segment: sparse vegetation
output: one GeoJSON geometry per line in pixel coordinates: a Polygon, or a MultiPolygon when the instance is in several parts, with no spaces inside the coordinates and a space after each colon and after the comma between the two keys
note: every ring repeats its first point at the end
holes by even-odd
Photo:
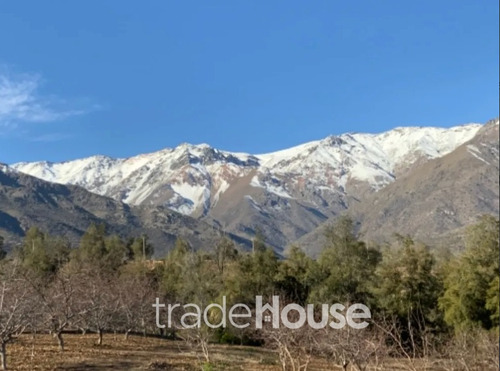
{"type": "MultiPolygon", "coordinates": [[[[175,370],[317,370],[326,369],[353,370],[489,370],[498,369],[498,219],[485,216],[467,232],[467,250],[459,256],[443,261],[433,255],[432,250],[407,236],[396,236],[392,245],[383,247],[368,246],[355,234],[352,221],[344,217],[328,229],[325,249],[317,261],[309,258],[297,247],[291,249],[287,258],[280,260],[258,235],[250,252],[237,251],[230,240],[224,238],[210,250],[197,250],[181,239],[163,260],[151,260],[153,249],[146,236],[134,237],[126,241],[115,235],[108,235],[104,226],[92,225],[84,235],[78,248],[71,249],[68,243],[59,237],[50,236],[35,228],[29,231],[22,246],[0,261],[0,332],[2,367],[29,370],[36,364],[39,369],[104,369],[112,365],[126,369],[175,370]],[[265,327],[261,329],[233,327],[215,328],[203,324],[187,329],[181,325],[188,311],[181,309],[172,316],[170,328],[158,329],[153,304],[158,297],[165,303],[193,303],[202,307],[219,303],[225,296],[228,307],[242,302],[254,311],[256,294],[268,298],[278,294],[283,303],[316,304],[315,316],[322,316],[320,304],[361,302],[370,306],[372,317],[369,327],[362,330],[325,328],[318,330],[305,326],[295,329],[265,327]]],[[[220,311],[210,310],[207,315],[211,323],[220,323],[220,311]]]]}

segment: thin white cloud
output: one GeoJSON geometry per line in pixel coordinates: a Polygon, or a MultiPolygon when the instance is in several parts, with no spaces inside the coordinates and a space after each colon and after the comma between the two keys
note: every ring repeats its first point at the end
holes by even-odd
{"type": "Polygon", "coordinates": [[[52,96],[44,96],[38,92],[42,81],[39,75],[31,74],[12,74],[0,72],[0,125],[5,127],[14,126],[24,123],[37,123],[58,121],[69,117],[86,113],[86,110],[69,108],[62,100],[52,96]]]}

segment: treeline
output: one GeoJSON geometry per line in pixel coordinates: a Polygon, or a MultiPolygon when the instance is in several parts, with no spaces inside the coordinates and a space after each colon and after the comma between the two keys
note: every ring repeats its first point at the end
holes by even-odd
{"type": "Polygon", "coordinates": [[[408,236],[395,235],[393,243],[386,246],[370,246],[357,236],[351,219],[344,216],[326,230],[326,245],[317,260],[310,259],[299,247],[291,247],[285,259],[279,259],[258,234],[254,240],[251,252],[238,251],[231,240],[223,237],[215,246],[195,249],[182,239],[178,239],[173,249],[162,259],[153,261],[153,247],[145,235],[125,240],[115,235],[108,235],[103,225],[91,225],[75,249],[61,237],[48,235],[36,228],[29,229],[22,245],[0,260],[0,351],[2,367],[6,368],[6,345],[25,331],[33,334],[50,332],[64,351],[64,333],[68,331],[94,332],[98,346],[104,343],[106,333],[157,335],[182,340],[202,353],[205,363],[210,364],[210,343],[260,344],[276,350],[284,370],[306,369],[312,357],[323,357],[347,370],[348,364],[360,370],[379,365],[388,360],[401,362],[400,368],[419,370],[434,366],[452,370],[482,370],[498,368],[499,290],[499,220],[491,216],[485,216],[467,230],[465,238],[466,250],[457,256],[441,249],[439,254],[408,236]],[[322,304],[345,303],[363,303],[371,309],[372,319],[368,328],[362,330],[325,328],[316,331],[306,326],[296,330],[265,328],[211,328],[204,325],[190,329],[178,327],[179,316],[173,318],[174,326],[164,329],[157,328],[153,304],[158,296],[163,303],[193,303],[203,307],[226,298],[227,306],[242,303],[254,308],[257,294],[267,298],[278,294],[284,303],[315,304],[319,310],[322,304]]]}

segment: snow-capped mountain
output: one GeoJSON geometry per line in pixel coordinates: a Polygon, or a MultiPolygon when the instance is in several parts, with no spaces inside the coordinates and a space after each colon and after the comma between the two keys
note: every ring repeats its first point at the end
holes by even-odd
{"type": "MultiPolygon", "coordinates": [[[[434,158],[415,166],[408,172],[377,192],[373,192],[358,203],[348,208],[349,215],[359,223],[359,231],[366,240],[392,242],[394,233],[407,234],[432,246],[445,246],[457,248],[463,247],[463,234],[465,227],[477,222],[478,216],[489,214],[499,218],[499,122],[497,118],[483,125],[473,138],[446,155],[434,158]]],[[[324,245],[324,229],[322,225],[312,232],[301,237],[296,243],[301,246],[306,246],[310,255],[318,255],[324,245]]],[[[333,217],[323,225],[328,225],[335,221],[333,217]]]]}
{"type": "MultiPolygon", "coordinates": [[[[146,233],[155,247],[155,252],[158,257],[163,257],[174,245],[177,237],[181,237],[196,247],[214,246],[220,239],[222,233],[211,225],[200,220],[174,212],[163,207],[153,207],[131,206],[88,191],[81,187],[52,183],[22,173],[0,163],[0,234],[8,251],[20,243],[22,238],[31,227],[35,226],[52,235],[63,236],[76,245],[91,223],[106,224],[108,233],[115,233],[125,238],[137,236],[146,233]]],[[[247,246],[249,242],[236,238],[230,234],[225,234],[240,245],[247,246]]]]}
{"type": "Polygon", "coordinates": [[[43,162],[12,164],[13,169],[51,182],[79,185],[92,192],[134,205],[161,205],[190,216],[211,218],[223,227],[249,237],[258,224],[274,246],[283,246],[304,234],[327,218],[348,207],[351,203],[383,188],[417,164],[446,155],[475,136],[481,124],[469,124],[450,128],[418,127],[402,127],[378,134],[352,133],[329,137],[273,153],[255,155],[222,151],[205,144],[198,145],[182,144],[175,148],[121,159],[99,156],[59,163],[43,162]]]}
{"type": "Polygon", "coordinates": [[[187,215],[207,211],[211,204],[216,203],[219,195],[225,191],[235,177],[240,177],[249,171],[258,167],[258,159],[250,155],[225,152],[214,149],[205,144],[198,145],[182,144],[173,149],[166,149],[153,153],[140,155],[124,159],[116,159],[100,155],[73,161],[58,163],[40,162],[15,164],[11,166],[20,171],[45,180],[58,183],[79,185],[95,193],[111,197],[133,205],[148,204],[160,204],[187,215]]]}
{"type": "Polygon", "coordinates": [[[254,172],[249,185],[263,188],[282,197],[301,198],[296,193],[312,186],[319,190],[348,192],[345,184],[351,179],[366,182],[376,191],[395,179],[399,169],[410,166],[419,159],[441,157],[473,137],[482,125],[470,124],[447,129],[419,127],[398,128],[381,134],[347,134],[329,137],[273,153],[258,155],[220,151],[205,144],[198,145],[182,144],[175,148],[123,159],[116,159],[104,156],[97,156],[61,163],[39,162],[13,164],[13,168],[33,176],[56,183],[79,185],[95,193],[112,197],[131,204],[161,203],[184,214],[191,214],[201,208],[206,212],[231,185],[235,178],[240,178],[254,172]]]}

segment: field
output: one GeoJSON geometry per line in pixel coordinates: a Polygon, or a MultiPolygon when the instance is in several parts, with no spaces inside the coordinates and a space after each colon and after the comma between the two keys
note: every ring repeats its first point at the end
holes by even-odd
{"type": "MultiPolygon", "coordinates": [[[[131,336],[126,341],[122,335],[105,334],[103,346],[95,345],[97,337],[93,334],[85,335],[65,334],[66,351],[62,352],[58,350],[57,343],[53,337],[48,335],[37,335],[34,341],[30,335],[25,335],[19,338],[7,347],[8,367],[12,370],[158,370],[201,370],[203,362],[194,352],[187,350],[182,342],[149,337],[131,336]]],[[[279,363],[276,355],[262,348],[233,346],[222,346],[214,345],[212,349],[214,367],[210,368],[206,367],[206,370],[280,370],[279,363]]],[[[319,360],[316,370],[325,369],[319,360]]]]}
{"type": "MultiPolygon", "coordinates": [[[[56,340],[51,335],[37,335],[35,340],[31,335],[23,335],[7,347],[8,370],[70,370],[74,371],[113,370],[173,370],[195,371],[199,370],[212,371],[222,370],[227,371],[281,371],[278,355],[261,347],[256,347],[229,345],[211,345],[211,368],[204,364],[204,360],[194,352],[186,348],[183,342],[167,340],[153,337],[131,336],[126,340],[123,335],[105,334],[103,346],[96,346],[96,334],[65,334],[65,351],[61,352],[58,348],[56,340]]],[[[341,370],[341,367],[336,367],[322,359],[312,359],[308,369],[314,371],[341,370]]],[[[384,369],[398,370],[398,368],[385,365],[384,369]]]]}
{"type": "MultiPolygon", "coordinates": [[[[37,335],[35,339],[30,335],[22,335],[7,347],[8,365],[8,370],[70,370],[74,371],[111,370],[155,370],[216,371],[220,370],[229,371],[237,370],[252,371],[281,371],[278,355],[261,347],[255,347],[228,345],[211,345],[211,352],[212,361],[210,365],[206,365],[201,357],[191,350],[187,349],[183,342],[167,340],[153,337],[131,336],[126,340],[123,335],[105,334],[103,346],[96,346],[96,334],[65,334],[66,351],[60,351],[54,338],[49,335],[37,335]]],[[[313,371],[342,370],[323,359],[312,359],[308,369],[313,371]]],[[[390,360],[377,368],[377,370],[405,370],[404,360],[390,360]]],[[[445,369],[426,366],[417,369],[439,371],[445,369]]],[[[348,367],[349,371],[355,369],[348,367]]]]}

